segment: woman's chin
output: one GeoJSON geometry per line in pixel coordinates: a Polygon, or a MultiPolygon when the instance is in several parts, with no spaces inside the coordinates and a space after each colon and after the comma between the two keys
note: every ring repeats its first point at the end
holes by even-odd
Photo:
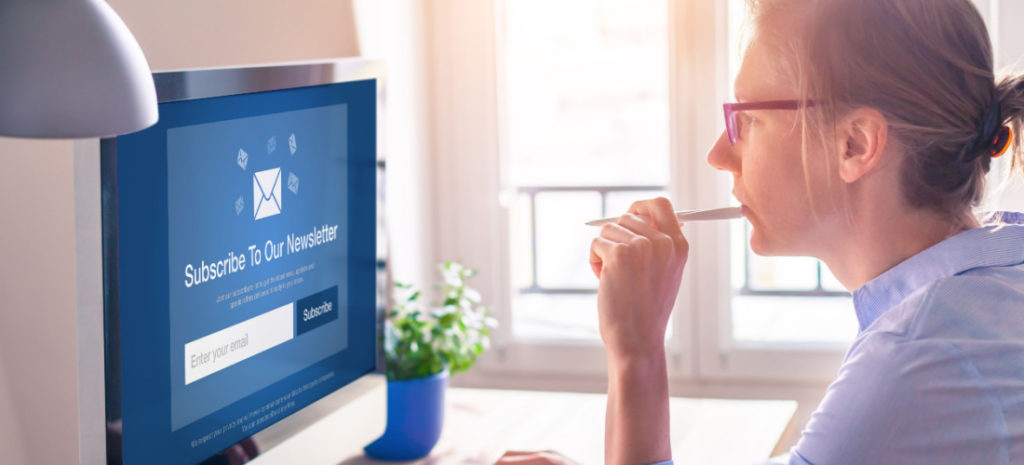
{"type": "Polygon", "coordinates": [[[768,252],[770,249],[766,247],[766,245],[763,240],[760,239],[759,235],[758,235],[752,231],[750,239],[750,248],[754,253],[758,255],[765,256],[770,255],[768,252]]]}
{"type": "Polygon", "coordinates": [[[752,228],[750,238],[750,249],[756,254],[762,256],[784,255],[777,245],[772,243],[770,239],[765,237],[762,233],[755,228],[752,228]]]}
{"type": "Polygon", "coordinates": [[[755,227],[751,229],[750,240],[749,244],[752,251],[759,256],[811,256],[806,248],[800,246],[801,240],[794,237],[784,235],[780,236],[769,236],[764,234],[755,227]]]}

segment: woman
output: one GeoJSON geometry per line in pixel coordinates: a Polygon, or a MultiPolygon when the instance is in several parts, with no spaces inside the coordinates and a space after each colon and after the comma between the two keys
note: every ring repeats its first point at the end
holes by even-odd
{"type": "MultiPolygon", "coordinates": [[[[750,0],[754,31],[734,88],[741,105],[726,107],[727,128],[707,156],[711,166],[734,174],[735,194],[752,226],[751,248],[761,255],[806,255],[822,259],[846,288],[852,290],[860,331],[834,381],[791,453],[771,463],[828,465],[847,464],[1024,464],[1024,215],[1006,212],[977,219],[971,212],[980,200],[992,158],[1001,155],[1020,128],[1024,109],[1024,78],[994,79],[991,47],[983,20],[969,0],[750,0]]],[[[599,280],[598,312],[609,365],[606,458],[608,464],[647,464],[670,460],[667,383],[663,337],[689,249],[667,199],[637,202],[616,224],[606,226],[591,245],[591,264],[599,280]]],[[[555,453],[511,453],[499,463],[566,463],[555,453]]],[[[1014,168],[1021,164],[1020,140],[1012,140],[1014,168]]]]}

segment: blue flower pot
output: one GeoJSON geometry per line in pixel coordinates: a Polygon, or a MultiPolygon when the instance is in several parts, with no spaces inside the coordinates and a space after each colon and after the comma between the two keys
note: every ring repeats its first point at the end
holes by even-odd
{"type": "Polygon", "coordinates": [[[382,436],[364,448],[365,453],[374,459],[392,461],[404,461],[418,459],[428,455],[439,439],[442,431],[444,407],[444,398],[449,376],[447,370],[430,377],[410,380],[387,381],[387,427],[382,436]]]}

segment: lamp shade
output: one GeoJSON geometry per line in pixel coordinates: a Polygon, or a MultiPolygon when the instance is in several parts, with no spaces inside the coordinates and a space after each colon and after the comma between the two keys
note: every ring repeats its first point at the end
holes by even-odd
{"type": "Polygon", "coordinates": [[[154,124],[158,118],[156,94],[151,72],[140,47],[120,17],[103,0],[2,0],[0,4],[0,135],[39,138],[77,138],[110,136],[137,131],[154,124]]]}

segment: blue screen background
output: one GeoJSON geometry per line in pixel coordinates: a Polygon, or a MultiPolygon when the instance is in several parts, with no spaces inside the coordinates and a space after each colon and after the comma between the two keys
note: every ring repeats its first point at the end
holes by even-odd
{"type": "Polygon", "coordinates": [[[123,449],[125,463],[196,463],[249,436],[376,368],[376,83],[370,80],[278,91],[160,104],[160,123],[146,130],[117,138],[117,193],[123,449]],[[337,286],[338,318],[248,359],[185,386],[183,344],[285,304],[337,286]],[[247,246],[263,249],[266,241],[282,242],[287,234],[305,235],[324,225],[338,225],[338,237],[332,242],[253,266],[247,246]],[[254,220],[253,172],[280,167],[282,211],[276,215],[254,220]],[[316,267],[302,274],[302,281],[255,300],[233,306],[223,296],[253,283],[311,263],[316,267]],[[221,260],[231,251],[246,256],[246,269],[190,288],[184,286],[184,265],[221,260]],[[244,168],[237,161],[239,147],[249,155],[244,168]],[[299,179],[297,192],[288,188],[289,173],[299,179]],[[288,138],[295,133],[297,150],[291,154],[288,138]],[[234,208],[239,197],[245,202],[241,211],[234,208]],[[276,138],[276,147],[266,145],[270,137],[276,138]]]}

